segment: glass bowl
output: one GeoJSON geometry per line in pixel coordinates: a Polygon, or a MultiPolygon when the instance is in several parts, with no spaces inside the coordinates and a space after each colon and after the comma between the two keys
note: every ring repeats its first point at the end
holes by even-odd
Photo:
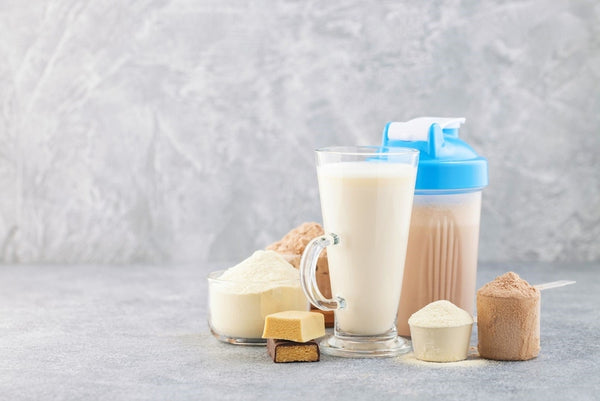
{"type": "Polygon", "coordinates": [[[213,271],[208,276],[208,324],[213,335],[220,341],[240,345],[265,345],[267,340],[262,338],[265,316],[273,313],[289,310],[309,310],[309,304],[304,294],[300,283],[300,279],[279,281],[235,281],[220,278],[225,270],[213,271]]]}

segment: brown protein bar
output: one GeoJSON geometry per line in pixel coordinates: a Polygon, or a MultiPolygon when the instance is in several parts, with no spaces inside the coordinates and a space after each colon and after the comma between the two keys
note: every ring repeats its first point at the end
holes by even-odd
{"type": "Polygon", "coordinates": [[[303,343],[269,338],[267,341],[267,349],[268,353],[272,358],[275,363],[300,362],[316,362],[320,360],[320,351],[318,345],[315,341],[310,341],[303,343]]]}

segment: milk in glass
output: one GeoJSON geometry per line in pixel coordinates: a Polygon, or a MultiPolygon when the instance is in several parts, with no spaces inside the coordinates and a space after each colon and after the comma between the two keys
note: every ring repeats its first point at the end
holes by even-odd
{"type": "Polygon", "coordinates": [[[331,163],[318,166],[318,178],[323,220],[325,232],[336,233],[340,239],[340,244],[327,248],[332,294],[345,299],[345,307],[336,311],[336,331],[362,335],[374,335],[384,333],[390,329],[390,322],[394,322],[399,302],[407,247],[400,244],[407,244],[416,172],[416,168],[407,164],[363,161],[331,163]]]}

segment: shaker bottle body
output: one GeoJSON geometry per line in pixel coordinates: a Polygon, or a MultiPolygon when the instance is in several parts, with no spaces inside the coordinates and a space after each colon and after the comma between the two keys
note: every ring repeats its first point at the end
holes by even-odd
{"type": "Polygon", "coordinates": [[[431,302],[438,300],[447,300],[472,314],[474,307],[481,205],[481,189],[460,191],[415,191],[402,290],[397,319],[398,335],[410,336],[408,320],[411,315],[431,302]]]}

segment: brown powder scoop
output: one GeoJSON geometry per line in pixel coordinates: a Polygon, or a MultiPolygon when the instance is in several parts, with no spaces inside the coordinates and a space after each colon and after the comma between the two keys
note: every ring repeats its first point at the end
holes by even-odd
{"type": "Polygon", "coordinates": [[[477,308],[478,314],[476,318],[478,330],[478,347],[480,355],[484,358],[499,360],[525,360],[533,358],[539,354],[540,346],[540,291],[574,284],[575,281],[562,280],[539,284],[533,286],[513,272],[508,272],[483,286],[477,293],[477,308]]]}
{"type": "Polygon", "coordinates": [[[485,285],[477,291],[477,305],[478,349],[481,357],[488,359],[501,360],[528,360],[538,356],[540,349],[540,291],[513,272],[508,272],[485,285]]]}

